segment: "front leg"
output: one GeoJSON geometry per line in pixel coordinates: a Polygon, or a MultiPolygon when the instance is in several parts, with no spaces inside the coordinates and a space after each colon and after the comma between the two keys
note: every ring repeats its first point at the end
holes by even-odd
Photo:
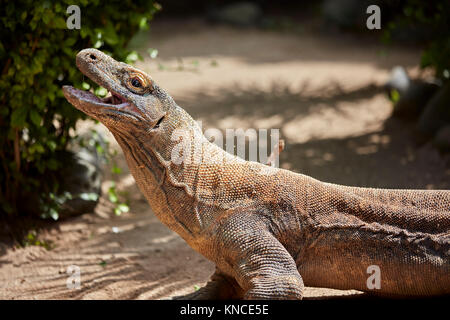
{"type": "Polygon", "coordinates": [[[221,253],[218,266],[227,265],[237,282],[244,291],[244,299],[302,299],[304,287],[303,281],[297,269],[295,261],[280,242],[269,232],[266,224],[262,222],[262,219],[253,213],[231,215],[219,229],[217,234],[218,240],[217,252],[221,253]]]}
{"type": "Polygon", "coordinates": [[[179,300],[219,300],[236,299],[240,299],[244,296],[242,290],[234,279],[224,274],[216,268],[216,270],[206,285],[198,290],[189,294],[182,296],[177,296],[172,299],[179,300]]]}

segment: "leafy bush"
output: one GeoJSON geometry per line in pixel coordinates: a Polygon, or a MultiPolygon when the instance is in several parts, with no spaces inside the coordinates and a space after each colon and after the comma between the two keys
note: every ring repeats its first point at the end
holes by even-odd
{"type": "Polygon", "coordinates": [[[64,98],[61,89],[63,84],[74,84],[79,87],[88,86],[75,64],[76,53],[83,48],[92,47],[99,48],[120,60],[131,61],[137,59],[137,54],[126,49],[127,42],[141,28],[146,28],[148,22],[160,6],[153,1],[143,0],[132,1],[128,0],[110,1],[106,4],[98,0],[90,1],[85,0],[77,1],[22,0],[3,2],[0,14],[0,59],[1,63],[0,100],[0,216],[16,214],[25,210],[23,205],[30,194],[37,195],[41,202],[47,205],[53,201],[50,195],[64,194],[64,190],[59,190],[57,171],[62,165],[59,155],[73,138],[72,130],[78,119],[84,118],[83,114],[71,106],[64,98]],[[78,5],[81,10],[81,29],[68,30],[65,22],[71,14],[66,12],[69,5],[78,5]]]}
{"type": "Polygon", "coordinates": [[[424,44],[424,49],[422,53],[421,68],[430,67],[434,69],[436,76],[444,81],[448,81],[450,77],[450,2],[447,0],[431,0],[427,1],[419,0],[405,0],[395,3],[398,5],[393,7],[397,10],[392,10],[395,14],[392,20],[389,24],[384,36],[386,41],[393,40],[392,35],[400,31],[410,38],[414,38],[414,36],[424,44]]]}

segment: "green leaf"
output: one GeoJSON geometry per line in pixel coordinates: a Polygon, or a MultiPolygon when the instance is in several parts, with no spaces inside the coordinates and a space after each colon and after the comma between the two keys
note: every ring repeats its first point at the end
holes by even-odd
{"type": "Polygon", "coordinates": [[[45,153],[45,150],[43,146],[41,145],[43,144],[37,143],[36,143],[32,146],[34,146],[36,152],[41,153],[45,153]]]}
{"type": "Polygon", "coordinates": [[[98,87],[94,92],[95,94],[99,96],[104,97],[107,95],[108,91],[103,87],[98,87]]]}
{"type": "Polygon", "coordinates": [[[85,28],[82,27],[80,30],[81,39],[82,37],[83,39],[89,36],[90,32],[89,34],[89,29],[85,28]]]}
{"type": "Polygon", "coordinates": [[[106,43],[113,46],[119,43],[119,38],[112,24],[113,23],[108,23],[106,27],[106,28],[102,29],[104,30],[103,38],[106,43]]]}
{"type": "Polygon", "coordinates": [[[17,127],[19,128],[24,126],[27,115],[28,110],[27,106],[22,106],[14,110],[11,116],[11,123],[12,127],[17,127]]]}
{"type": "Polygon", "coordinates": [[[97,49],[98,49],[104,45],[104,42],[100,40],[97,40],[94,45],[93,47],[97,49]]]}
{"type": "Polygon", "coordinates": [[[127,55],[126,60],[125,58],[126,63],[131,64],[138,60],[139,57],[137,52],[135,51],[133,51],[127,55]]]}
{"type": "Polygon", "coordinates": [[[50,217],[54,220],[57,221],[59,219],[59,215],[57,211],[55,209],[51,208],[49,212],[50,217]]]}
{"type": "Polygon", "coordinates": [[[50,170],[55,170],[59,168],[59,163],[56,159],[52,158],[50,159],[46,162],[47,166],[50,170]]]}
{"type": "Polygon", "coordinates": [[[155,59],[156,58],[158,54],[158,50],[153,48],[149,48],[147,51],[147,52],[152,59],[155,59]]]}
{"type": "Polygon", "coordinates": [[[53,22],[54,27],[57,29],[66,29],[67,27],[66,20],[61,17],[56,17],[53,22]]]}
{"type": "Polygon", "coordinates": [[[69,38],[65,40],[64,45],[67,46],[71,46],[75,44],[77,40],[75,37],[71,37],[73,38],[69,38]]]}
{"type": "Polygon", "coordinates": [[[51,140],[52,141],[48,141],[47,144],[47,145],[51,151],[54,151],[57,147],[57,146],[56,142],[51,140]]]}
{"type": "Polygon", "coordinates": [[[66,190],[63,194],[63,197],[67,200],[72,200],[73,198],[71,193],[67,191],[66,190]]]}
{"type": "Polygon", "coordinates": [[[51,16],[49,14],[45,14],[42,16],[42,20],[46,25],[49,24],[50,20],[51,22],[51,16]]]}
{"type": "Polygon", "coordinates": [[[122,212],[129,212],[129,206],[127,204],[123,203],[119,204],[117,208],[122,212]]]}
{"type": "Polygon", "coordinates": [[[449,79],[450,77],[450,71],[446,69],[444,70],[443,71],[443,77],[447,79],[449,79]]]}
{"type": "Polygon", "coordinates": [[[96,148],[97,153],[101,155],[101,154],[105,154],[103,153],[105,152],[103,147],[99,144],[98,145],[97,143],[96,148]]]}
{"type": "Polygon", "coordinates": [[[113,203],[117,203],[118,202],[118,198],[116,193],[115,188],[111,187],[110,189],[109,187],[108,193],[109,201],[113,203]]]}
{"type": "Polygon", "coordinates": [[[86,201],[97,201],[98,199],[98,194],[94,193],[82,193],[78,196],[82,199],[86,201]]]}
{"type": "Polygon", "coordinates": [[[148,21],[147,17],[142,17],[139,22],[139,28],[143,30],[149,29],[148,28],[148,21]]]}
{"type": "Polygon", "coordinates": [[[395,89],[394,89],[390,91],[390,99],[394,104],[397,103],[400,98],[400,96],[399,92],[395,89]]]}
{"type": "Polygon", "coordinates": [[[114,174],[120,174],[122,172],[121,168],[114,165],[111,169],[111,172],[114,174]]]}
{"type": "Polygon", "coordinates": [[[36,110],[32,109],[30,112],[30,118],[34,125],[36,126],[40,126],[42,118],[38,112],[36,110]]]}

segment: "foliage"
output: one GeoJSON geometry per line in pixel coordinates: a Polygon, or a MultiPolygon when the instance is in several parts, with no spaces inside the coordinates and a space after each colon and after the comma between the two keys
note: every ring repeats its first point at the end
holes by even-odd
{"type": "MultiPolygon", "coordinates": [[[[104,139],[95,129],[91,129],[89,136],[85,137],[79,137],[74,140],[79,146],[93,150],[92,152],[96,152],[99,158],[107,165],[111,168],[110,171],[113,179],[117,180],[122,171],[122,169],[116,163],[117,150],[111,147],[110,142],[104,139]]],[[[123,193],[118,192],[114,181],[112,181],[111,185],[108,189],[108,199],[114,206],[114,213],[117,215],[129,211],[128,201],[119,200],[125,196],[123,193]]],[[[83,193],[79,195],[70,195],[73,196],[77,196],[85,200],[97,201],[99,196],[95,193],[83,193]]],[[[50,207],[50,211],[44,211],[44,216],[48,216],[56,220],[51,214],[57,211],[50,207]]],[[[69,199],[71,198],[64,198],[64,201],[69,199]]],[[[67,193],[65,192],[62,197],[67,193]]],[[[60,205],[64,203],[63,201],[60,205]]]]}
{"type": "MultiPolygon", "coordinates": [[[[154,2],[145,0],[133,1],[129,0],[111,1],[106,4],[98,0],[69,0],[59,1],[39,0],[3,1],[0,15],[0,58],[1,64],[0,99],[0,216],[6,213],[11,215],[23,210],[23,204],[30,194],[38,195],[41,205],[53,209],[56,202],[63,201],[66,196],[59,186],[57,173],[62,164],[59,155],[74,137],[73,130],[78,119],[84,118],[83,114],[75,109],[64,98],[60,88],[65,84],[74,84],[79,87],[89,87],[74,64],[77,51],[87,47],[99,48],[120,60],[132,62],[138,58],[137,53],[127,51],[126,46],[131,37],[140,29],[147,27],[148,22],[160,6],[154,2]],[[76,4],[81,8],[81,29],[68,30],[65,22],[71,14],[66,12],[68,6],[76,4]]],[[[100,94],[102,89],[96,89],[100,94]]]]}
{"type": "Polygon", "coordinates": [[[43,247],[48,250],[52,250],[53,246],[52,242],[41,240],[38,239],[38,235],[36,230],[32,229],[28,233],[21,242],[20,244],[22,247],[33,246],[39,246],[43,247]]]}
{"type": "MultiPolygon", "coordinates": [[[[114,205],[114,212],[116,215],[120,215],[129,211],[128,201],[121,201],[120,198],[122,198],[126,195],[122,192],[121,194],[117,189],[114,180],[111,185],[108,189],[108,198],[110,202],[114,205]]],[[[121,168],[117,166],[115,159],[117,152],[116,150],[111,151],[108,144],[107,150],[108,150],[106,159],[111,165],[111,173],[113,177],[121,174],[122,170],[121,168]]]]}
{"type": "Polygon", "coordinates": [[[430,67],[434,69],[437,77],[447,82],[450,77],[450,2],[447,0],[432,0],[428,1],[416,0],[401,1],[402,5],[398,9],[398,13],[389,24],[384,36],[387,41],[392,39],[391,35],[397,30],[401,29],[414,32],[421,31],[421,37],[425,39],[425,47],[422,53],[421,64],[421,68],[430,67]]]}

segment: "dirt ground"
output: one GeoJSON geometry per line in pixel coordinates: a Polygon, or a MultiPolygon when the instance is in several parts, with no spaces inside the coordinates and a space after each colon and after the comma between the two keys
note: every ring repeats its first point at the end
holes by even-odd
{"type": "MultiPolygon", "coordinates": [[[[286,145],[280,160],[281,167],[306,174],[324,181],[350,185],[395,188],[415,188],[448,189],[450,184],[449,161],[429,145],[419,146],[415,144],[411,125],[391,119],[392,106],[380,87],[386,81],[393,66],[402,64],[414,75],[418,74],[417,64],[420,54],[417,50],[405,48],[385,48],[376,41],[363,40],[353,36],[313,33],[285,33],[207,25],[199,20],[185,21],[155,21],[149,34],[142,35],[135,41],[146,60],[136,65],[145,70],[164,88],[196,119],[201,120],[204,128],[279,128],[286,145]],[[151,60],[145,48],[158,48],[159,56],[151,60]]],[[[196,286],[202,286],[214,269],[214,265],[191,249],[182,239],[159,222],[138,190],[120,152],[117,161],[123,169],[118,186],[130,203],[130,212],[119,216],[113,214],[111,205],[104,195],[95,212],[56,223],[40,231],[38,238],[53,244],[51,251],[39,246],[21,247],[0,243],[0,299],[164,299],[193,291],[196,286]],[[80,267],[80,289],[69,289],[67,269],[71,264],[80,267]]],[[[361,292],[307,287],[305,298],[360,297],[361,292]]],[[[102,190],[107,190],[111,183],[111,176],[107,173],[102,190]]],[[[79,123],[81,132],[93,126],[92,122],[79,123]]],[[[99,129],[108,134],[102,125],[99,129]]]]}

